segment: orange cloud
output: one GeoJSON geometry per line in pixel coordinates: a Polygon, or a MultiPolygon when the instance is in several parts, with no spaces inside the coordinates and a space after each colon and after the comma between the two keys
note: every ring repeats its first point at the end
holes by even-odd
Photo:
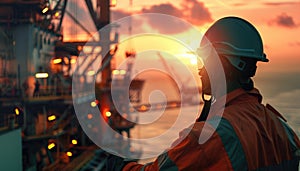
{"type": "MultiPolygon", "coordinates": [[[[208,8],[205,7],[204,3],[196,1],[197,0],[183,0],[186,1],[180,5],[182,6],[178,7],[177,7],[170,3],[165,3],[157,5],[153,5],[149,7],[145,8],[145,7],[140,10],[140,13],[156,13],[169,15],[183,19],[192,24],[197,26],[212,22],[213,21],[211,15],[211,14],[208,9],[208,8]]],[[[148,18],[143,21],[145,21],[154,29],[159,31],[161,33],[175,34],[178,33],[183,32],[190,28],[190,26],[179,24],[183,22],[180,22],[175,18],[168,20],[167,21],[162,18],[158,17],[154,18],[148,18]]],[[[121,15],[125,16],[126,14],[125,13],[121,13],[121,15]]]]}
{"type": "Polygon", "coordinates": [[[288,44],[291,46],[296,47],[300,47],[300,41],[295,41],[297,42],[292,42],[288,44]]]}
{"type": "Polygon", "coordinates": [[[279,15],[274,19],[269,22],[270,25],[276,24],[276,25],[288,28],[295,28],[299,26],[295,23],[295,22],[292,16],[287,15],[286,13],[283,13],[279,15]]]}
{"type": "Polygon", "coordinates": [[[143,8],[141,11],[141,12],[146,13],[158,13],[170,15],[181,18],[184,17],[182,11],[171,4],[169,3],[164,4],[154,5],[149,8],[143,8]]]}
{"type": "Polygon", "coordinates": [[[121,10],[111,10],[111,20],[114,21],[122,18],[127,17],[131,15],[131,13],[121,10]]]}
{"type": "Polygon", "coordinates": [[[206,23],[209,23],[213,21],[211,15],[211,14],[208,9],[203,2],[199,2],[196,0],[185,0],[183,4],[182,3],[183,9],[181,10],[186,11],[188,11],[188,13],[183,17],[193,24],[198,25],[202,25],[206,23]]]}
{"type": "Polygon", "coordinates": [[[269,6],[274,6],[289,5],[299,5],[299,2],[287,1],[289,2],[267,2],[263,3],[264,5],[269,6]]]}

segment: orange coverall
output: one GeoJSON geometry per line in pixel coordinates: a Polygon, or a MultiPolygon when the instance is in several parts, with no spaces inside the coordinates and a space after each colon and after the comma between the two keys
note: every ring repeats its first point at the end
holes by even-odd
{"type": "MultiPolygon", "coordinates": [[[[123,169],[123,171],[132,171],[143,170],[147,171],[158,170],[215,170],[219,171],[228,170],[298,170],[299,160],[299,151],[300,143],[298,138],[294,132],[287,124],[284,118],[273,108],[269,105],[265,106],[261,104],[262,98],[258,90],[254,89],[248,92],[242,89],[238,89],[227,94],[225,102],[225,107],[222,117],[219,112],[216,106],[212,112],[217,113],[212,116],[211,113],[205,122],[196,122],[190,131],[184,130],[179,134],[188,136],[180,136],[178,140],[180,143],[172,147],[166,152],[160,155],[154,162],[143,165],[133,162],[128,163],[123,169]],[[201,131],[213,131],[211,136],[204,144],[199,144],[198,142],[201,131]],[[209,126],[204,126],[206,124],[209,126]]],[[[221,106],[223,105],[218,103],[218,98],[216,103],[212,105],[221,106]]]]}

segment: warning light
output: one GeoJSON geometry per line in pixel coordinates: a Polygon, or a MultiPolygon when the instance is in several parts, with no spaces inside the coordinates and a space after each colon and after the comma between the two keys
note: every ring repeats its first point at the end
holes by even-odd
{"type": "Polygon", "coordinates": [[[55,12],[54,16],[57,18],[58,16],[59,18],[60,13],[59,12],[55,12]]]}
{"type": "Polygon", "coordinates": [[[62,62],[62,59],[60,58],[56,58],[58,59],[53,59],[53,63],[56,64],[58,64],[62,62]]]}
{"type": "Polygon", "coordinates": [[[109,111],[108,111],[105,113],[106,117],[110,117],[111,116],[111,112],[109,111]]]}
{"type": "Polygon", "coordinates": [[[71,64],[75,64],[76,63],[76,59],[71,59],[70,62],[71,64]]]}
{"type": "Polygon", "coordinates": [[[97,106],[97,102],[96,101],[92,101],[90,105],[93,107],[96,107],[97,106]]]}
{"type": "Polygon", "coordinates": [[[75,139],[74,139],[71,141],[73,145],[79,144],[78,143],[76,139],[75,139]]]}
{"type": "Polygon", "coordinates": [[[48,78],[49,74],[48,76],[48,73],[36,73],[35,76],[37,78],[48,78]]]}
{"type": "Polygon", "coordinates": [[[113,70],[112,73],[114,75],[119,75],[120,73],[120,71],[118,70],[113,70]]]}
{"type": "Polygon", "coordinates": [[[50,115],[52,116],[48,116],[48,121],[52,121],[56,119],[56,116],[54,115],[50,115]]]}
{"type": "Polygon", "coordinates": [[[49,151],[50,150],[55,147],[55,143],[50,143],[48,146],[49,151]]]}
{"type": "Polygon", "coordinates": [[[120,70],[120,75],[125,75],[126,74],[126,70],[120,70]]]}
{"type": "Polygon", "coordinates": [[[95,75],[95,71],[91,70],[86,73],[90,76],[94,76],[95,75]]]}
{"type": "Polygon", "coordinates": [[[45,6],[47,7],[43,8],[42,13],[45,14],[49,9],[49,7],[45,6]]]}
{"type": "Polygon", "coordinates": [[[20,112],[18,108],[15,108],[15,114],[18,115],[20,114],[20,112]]]}
{"type": "Polygon", "coordinates": [[[66,151],[67,156],[71,157],[73,155],[72,152],[68,151],[67,153],[66,151]]]}

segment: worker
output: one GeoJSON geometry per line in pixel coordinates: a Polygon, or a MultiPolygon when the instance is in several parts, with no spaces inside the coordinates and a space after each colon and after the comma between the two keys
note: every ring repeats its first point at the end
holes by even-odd
{"type": "Polygon", "coordinates": [[[38,80],[36,79],[34,84],[35,86],[33,95],[34,97],[38,97],[39,96],[40,84],[38,80]]]}
{"type": "MultiPolygon", "coordinates": [[[[200,116],[188,132],[185,137],[180,137],[170,149],[158,156],[154,162],[143,165],[120,157],[111,155],[108,159],[107,166],[107,170],[115,170],[132,171],[143,170],[147,171],[151,170],[185,170],[189,171],[196,170],[278,170],[298,171],[300,142],[296,134],[288,125],[284,117],[271,106],[262,104],[262,96],[255,87],[251,78],[255,75],[257,61],[268,62],[267,58],[263,51],[263,44],[259,33],[252,24],[245,20],[237,17],[226,17],[218,20],[207,30],[200,44],[200,57],[204,58],[204,67],[200,69],[199,75],[202,81],[202,90],[204,103],[205,103],[200,116]],[[225,80],[225,85],[221,84],[223,76],[225,80]],[[205,141],[202,135],[209,135],[205,141]],[[223,70],[218,67],[218,61],[222,66],[223,70]],[[211,46],[215,50],[210,50],[211,46]]],[[[186,135],[184,132],[179,135],[186,135]]]]}

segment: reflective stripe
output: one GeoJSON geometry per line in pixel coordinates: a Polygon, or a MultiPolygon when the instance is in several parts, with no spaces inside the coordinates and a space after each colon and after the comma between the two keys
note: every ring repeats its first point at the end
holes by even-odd
{"type": "Polygon", "coordinates": [[[150,162],[148,163],[147,163],[142,167],[140,171],[145,171],[143,170],[147,167],[146,166],[154,164],[152,163],[154,162],[150,162]]]}
{"type": "Polygon", "coordinates": [[[170,159],[167,153],[168,152],[166,152],[162,154],[158,157],[157,161],[158,160],[159,171],[160,170],[174,171],[178,171],[179,170],[175,163],[170,159]]]}
{"type": "Polygon", "coordinates": [[[298,148],[294,139],[294,135],[293,131],[286,122],[285,122],[280,118],[278,119],[282,122],[281,123],[283,126],[288,137],[292,150],[293,154],[294,153],[298,150],[298,148]]]}
{"type": "Polygon", "coordinates": [[[247,170],[248,168],[246,159],[244,151],[241,143],[231,124],[226,119],[217,117],[215,117],[207,121],[209,123],[216,129],[216,131],[220,137],[228,156],[231,162],[233,170],[239,170],[237,171],[247,170]]]}

